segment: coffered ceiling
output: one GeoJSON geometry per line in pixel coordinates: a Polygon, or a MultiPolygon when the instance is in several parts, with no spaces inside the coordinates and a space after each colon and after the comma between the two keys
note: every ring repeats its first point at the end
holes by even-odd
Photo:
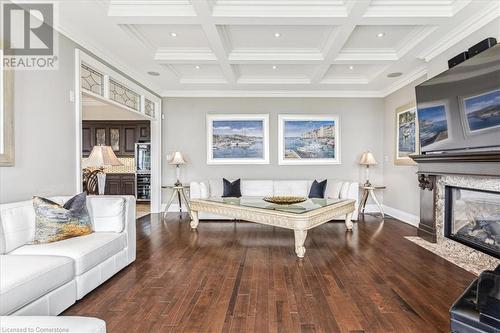
{"type": "Polygon", "coordinates": [[[363,96],[384,96],[424,74],[428,62],[473,32],[499,17],[499,1],[495,0],[193,0],[80,0],[60,2],[59,29],[128,74],[164,96],[363,96]],[[159,76],[150,76],[146,72],[157,72],[159,76]]]}

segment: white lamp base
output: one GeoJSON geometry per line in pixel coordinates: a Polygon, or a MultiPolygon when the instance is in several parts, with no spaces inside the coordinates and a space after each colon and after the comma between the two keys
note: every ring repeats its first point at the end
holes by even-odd
{"type": "Polygon", "coordinates": [[[106,178],[106,174],[103,172],[101,172],[97,174],[98,188],[98,194],[100,195],[104,195],[105,191],[106,178]]]}

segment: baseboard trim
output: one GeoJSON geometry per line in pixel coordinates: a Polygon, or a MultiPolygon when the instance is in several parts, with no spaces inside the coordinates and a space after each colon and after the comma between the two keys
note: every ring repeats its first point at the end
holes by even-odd
{"type": "Polygon", "coordinates": [[[413,226],[418,228],[418,227],[420,220],[419,216],[414,215],[395,208],[389,206],[383,205],[382,204],[385,213],[406,223],[413,226]]]}

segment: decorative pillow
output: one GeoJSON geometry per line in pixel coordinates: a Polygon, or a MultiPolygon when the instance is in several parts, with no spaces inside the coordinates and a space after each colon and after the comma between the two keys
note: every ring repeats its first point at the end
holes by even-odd
{"type": "Polygon", "coordinates": [[[241,197],[240,180],[241,179],[238,179],[233,182],[231,182],[224,178],[223,181],[223,193],[222,197],[241,197]]]}
{"type": "Polygon", "coordinates": [[[35,212],[35,237],[32,244],[38,244],[54,242],[74,237],[92,234],[92,227],[86,204],[86,193],[82,193],[73,197],[62,206],[48,199],[37,196],[33,197],[33,204],[35,212]]]}
{"type": "Polygon", "coordinates": [[[315,179],[311,186],[308,198],[324,198],[326,189],[327,182],[326,178],[325,180],[321,182],[317,182],[315,179]]]}

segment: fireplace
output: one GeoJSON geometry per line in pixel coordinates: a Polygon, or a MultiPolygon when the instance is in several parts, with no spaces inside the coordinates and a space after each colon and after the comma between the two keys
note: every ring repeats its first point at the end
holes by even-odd
{"type": "Polygon", "coordinates": [[[500,192],[496,192],[455,186],[445,186],[444,229],[444,236],[500,259],[500,192]]]}

